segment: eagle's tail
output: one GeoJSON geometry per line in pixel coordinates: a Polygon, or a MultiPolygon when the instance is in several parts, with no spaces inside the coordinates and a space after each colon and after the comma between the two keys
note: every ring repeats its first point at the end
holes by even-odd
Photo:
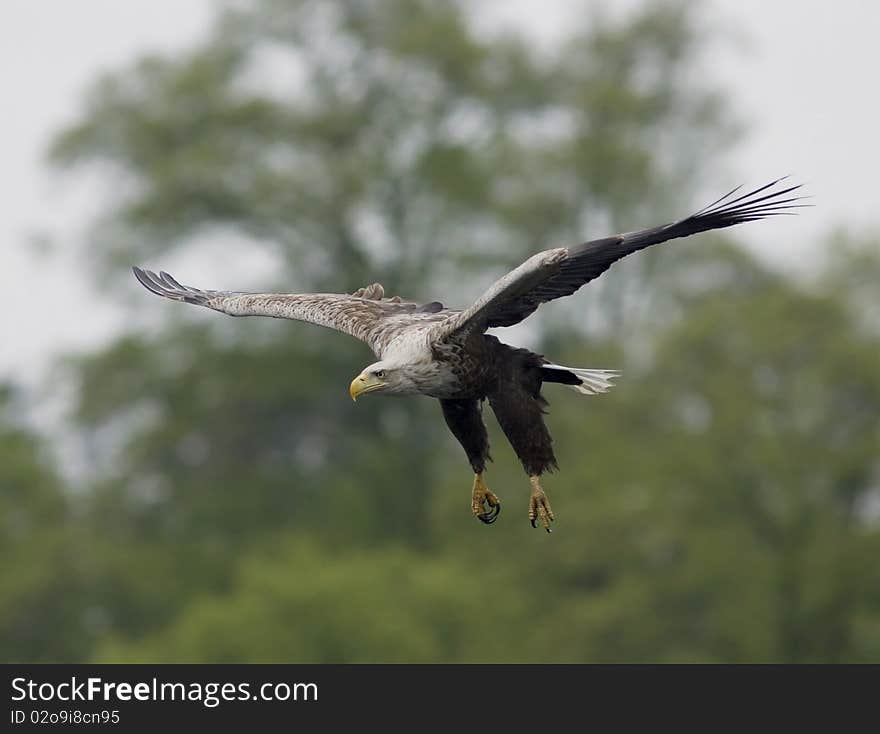
{"type": "Polygon", "coordinates": [[[606,392],[613,386],[612,380],[621,374],[615,370],[571,368],[550,363],[546,363],[541,366],[543,381],[564,384],[583,395],[594,395],[606,392]]]}

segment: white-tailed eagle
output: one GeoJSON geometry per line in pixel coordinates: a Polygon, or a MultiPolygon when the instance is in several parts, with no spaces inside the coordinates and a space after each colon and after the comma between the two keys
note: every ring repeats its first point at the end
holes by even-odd
{"type": "Polygon", "coordinates": [[[493,284],[474,304],[463,310],[448,309],[437,301],[422,305],[395,297],[386,298],[382,286],[374,283],[351,294],[270,294],[201,290],[180,284],[170,274],[134,268],[135,277],[151,292],[170,299],[203,306],[233,316],[265,316],[305,321],[340,331],[366,342],[379,360],[366,367],[349,385],[352,400],[366,393],[430,396],[439,400],[448,427],[462,445],[473,470],[472,513],[488,525],[500,515],[500,501],[482,480],[490,450],[481,412],[486,399],[519,458],[531,484],[528,518],[534,528],[538,523],[549,532],[554,516],[540,481],[541,474],[556,467],[551,437],[543,419],[546,403],[541,393],[543,383],[565,384],[585,396],[608,391],[617,371],[560,366],[526,349],[512,347],[485,333],[489,328],[511,326],[530,316],[542,303],[570,295],[608,269],[615,261],[652,245],[706,231],[793,212],[801,198],[794,193],[800,186],[780,186],[780,179],[741,196],[735,190],[691,216],[666,225],[539,252],[493,284]]]}

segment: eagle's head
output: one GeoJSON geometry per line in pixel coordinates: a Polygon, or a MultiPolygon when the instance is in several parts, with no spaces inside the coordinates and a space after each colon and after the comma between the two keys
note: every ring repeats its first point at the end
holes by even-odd
{"type": "Polygon", "coordinates": [[[420,392],[419,388],[416,383],[415,376],[405,365],[395,363],[389,360],[384,360],[375,363],[364,369],[351,383],[349,392],[352,399],[356,400],[360,395],[370,392],[381,391],[386,394],[399,395],[406,395],[420,392]]]}

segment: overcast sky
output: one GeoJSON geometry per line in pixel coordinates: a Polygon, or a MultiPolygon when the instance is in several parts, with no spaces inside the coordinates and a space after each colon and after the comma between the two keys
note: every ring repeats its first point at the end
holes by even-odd
{"type": "MultiPolygon", "coordinates": [[[[121,325],[125,314],[92,294],[86,266],[73,260],[71,246],[101,205],[71,177],[57,176],[42,163],[50,135],[75,118],[82,92],[98,72],[120,66],[144,51],[171,51],[187,46],[206,26],[214,3],[209,0],[3,0],[0,16],[0,91],[4,104],[0,142],[0,287],[5,301],[0,313],[0,377],[9,376],[32,385],[44,375],[53,358],[72,349],[88,349],[108,339],[121,325]],[[34,234],[45,235],[51,247],[42,254],[33,245],[34,234]]],[[[880,229],[875,175],[880,161],[880,107],[876,77],[880,64],[880,4],[866,0],[775,0],[708,0],[710,23],[743,30],[748,44],[722,43],[709,55],[709,71],[733,97],[732,106],[750,123],[750,131],[718,185],[728,182],[730,173],[751,184],[786,173],[807,182],[817,208],[786,222],[786,240],[772,256],[777,263],[794,266],[813,255],[819,235],[840,222],[859,230],[880,229]]],[[[562,31],[570,15],[572,0],[489,0],[488,22],[525,23],[547,43],[562,31]]]]}

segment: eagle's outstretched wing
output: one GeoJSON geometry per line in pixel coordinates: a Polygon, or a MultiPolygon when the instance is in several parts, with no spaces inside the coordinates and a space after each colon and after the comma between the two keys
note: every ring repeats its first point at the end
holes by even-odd
{"type": "Polygon", "coordinates": [[[471,307],[451,316],[437,327],[436,338],[444,339],[463,332],[515,325],[530,315],[543,303],[573,294],[582,286],[601,275],[617,260],[651,245],[709,230],[722,228],[771,216],[793,213],[803,198],[792,194],[801,186],[776,187],[783,179],[779,179],[737,198],[739,187],[691,216],[662,226],[591,241],[574,247],[552,249],[536,254],[496,282],[471,307]]]}
{"type": "Polygon", "coordinates": [[[399,297],[385,298],[381,285],[375,284],[361,289],[354,294],[268,294],[202,290],[182,285],[166,272],[157,273],[134,266],[133,271],[138,281],[151,292],[170,299],[202,306],[233,316],[265,316],[303,321],[337,330],[355,337],[367,343],[376,355],[380,356],[386,345],[403,330],[429,314],[434,318],[443,318],[441,304],[435,303],[424,306],[402,301],[399,297]]]}

